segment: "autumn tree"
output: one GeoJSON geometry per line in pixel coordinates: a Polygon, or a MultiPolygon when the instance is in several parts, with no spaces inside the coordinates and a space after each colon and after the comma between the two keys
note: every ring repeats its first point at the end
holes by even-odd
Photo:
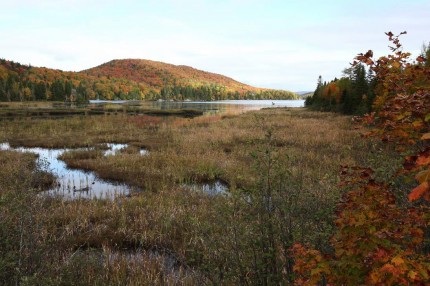
{"type": "Polygon", "coordinates": [[[374,108],[377,112],[360,119],[364,123],[369,123],[376,128],[367,135],[376,135],[389,144],[394,144],[400,158],[404,158],[404,165],[387,181],[379,181],[375,178],[373,170],[369,168],[346,166],[342,168],[343,182],[346,192],[339,206],[336,223],[337,229],[331,240],[334,254],[324,254],[297,244],[292,248],[296,261],[297,284],[312,285],[322,282],[337,285],[426,285],[430,278],[429,233],[430,167],[430,70],[427,63],[430,59],[421,55],[414,61],[410,61],[410,53],[404,53],[398,37],[406,32],[396,36],[390,32],[387,35],[391,44],[392,53],[375,60],[372,51],[357,56],[354,62],[355,67],[361,63],[368,65],[375,74],[375,98],[374,108]],[[400,182],[410,190],[399,194],[395,182],[400,182]]]}
{"type": "Polygon", "coordinates": [[[321,75],[318,80],[317,87],[312,97],[308,97],[305,102],[306,106],[317,110],[341,112],[347,114],[364,114],[370,111],[374,97],[371,88],[373,88],[373,78],[367,74],[365,67],[362,65],[358,65],[344,70],[344,76],[339,79],[336,78],[328,83],[322,83],[321,75]]]}

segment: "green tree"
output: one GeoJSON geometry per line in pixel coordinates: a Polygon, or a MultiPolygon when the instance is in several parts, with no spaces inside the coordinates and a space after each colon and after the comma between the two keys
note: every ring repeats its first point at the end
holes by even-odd
{"type": "Polygon", "coordinates": [[[47,99],[46,92],[46,86],[44,82],[42,81],[41,81],[37,83],[35,87],[35,96],[36,100],[45,100],[47,99]]]}
{"type": "Polygon", "coordinates": [[[56,79],[54,79],[56,80],[52,83],[51,88],[52,95],[51,100],[56,101],[64,101],[65,99],[65,92],[64,83],[62,80],[56,79]]]}
{"type": "Polygon", "coordinates": [[[70,98],[70,97],[72,93],[73,85],[71,81],[66,81],[65,84],[65,94],[66,98],[70,98]]]}
{"type": "Polygon", "coordinates": [[[6,83],[4,79],[2,78],[0,78],[0,101],[7,101],[6,88],[6,83]]]}

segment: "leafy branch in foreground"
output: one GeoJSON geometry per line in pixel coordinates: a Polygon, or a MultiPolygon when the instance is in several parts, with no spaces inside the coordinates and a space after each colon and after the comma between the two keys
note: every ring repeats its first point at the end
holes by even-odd
{"type": "Polygon", "coordinates": [[[330,284],[335,285],[411,285],[424,285],[430,278],[430,258],[428,248],[428,230],[430,223],[429,210],[430,189],[429,185],[430,177],[430,71],[427,58],[421,55],[413,62],[409,61],[410,53],[403,52],[399,37],[389,32],[387,36],[392,44],[391,48],[392,54],[375,60],[372,51],[357,56],[353,65],[366,64],[375,74],[377,84],[375,88],[376,96],[374,107],[377,112],[360,119],[360,121],[373,125],[375,129],[367,135],[379,136],[386,144],[394,144],[399,156],[404,158],[403,168],[397,171],[389,181],[381,182],[375,180],[372,168],[344,167],[342,171],[344,187],[348,189],[338,207],[337,230],[331,240],[335,254],[323,256],[320,252],[297,245],[291,248],[296,259],[295,269],[297,276],[296,283],[300,285],[330,284]],[[400,188],[409,201],[396,197],[396,188],[400,188]],[[414,177],[419,183],[409,194],[406,189],[411,187],[414,177]],[[403,186],[396,186],[396,181],[401,181],[403,186]]]}

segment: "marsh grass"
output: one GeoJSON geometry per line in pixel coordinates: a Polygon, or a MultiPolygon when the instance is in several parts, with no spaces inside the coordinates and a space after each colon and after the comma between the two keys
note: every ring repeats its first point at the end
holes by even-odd
{"type": "Polygon", "coordinates": [[[292,240],[308,243],[325,252],[331,252],[328,241],[332,232],[335,207],[341,192],[337,185],[339,181],[339,166],[382,161],[380,177],[390,172],[390,152],[376,144],[363,143],[358,133],[351,125],[350,118],[334,114],[292,109],[271,109],[237,115],[217,115],[191,119],[171,117],[167,118],[136,115],[70,117],[66,119],[49,119],[0,121],[0,142],[10,142],[11,146],[44,147],[52,148],[97,147],[96,149],[64,152],[61,158],[71,167],[92,170],[102,178],[122,181],[145,190],[128,198],[120,197],[113,200],[81,200],[68,201],[38,196],[33,181],[39,181],[34,156],[30,154],[0,151],[0,210],[3,220],[0,229],[0,248],[4,254],[0,260],[0,279],[10,284],[37,285],[73,285],[81,283],[88,285],[196,285],[209,284],[220,285],[257,284],[265,279],[262,275],[261,266],[256,261],[262,236],[259,219],[266,209],[257,204],[259,191],[264,187],[265,179],[269,178],[274,187],[274,201],[277,205],[276,216],[269,220],[275,235],[275,263],[280,265],[282,282],[291,281],[288,272],[289,254],[277,250],[285,249],[292,240]],[[230,196],[210,196],[181,187],[185,183],[211,182],[219,179],[229,186],[230,196]],[[273,175],[266,176],[265,157],[267,145],[280,161],[273,175]],[[130,145],[113,156],[102,156],[107,143],[122,143],[130,145]],[[166,256],[174,259],[176,266],[165,267],[166,256]],[[143,156],[138,153],[143,146],[150,152],[143,156]],[[154,257],[149,254],[155,251],[161,255],[154,257]],[[269,145],[267,135],[269,129],[271,133],[269,145]]]}
{"type": "Polygon", "coordinates": [[[0,120],[5,119],[9,120],[22,119],[39,119],[44,118],[51,119],[68,118],[72,116],[79,116],[84,117],[94,115],[102,115],[106,116],[115,115],[141,115],[164,116],[162,117],[171,116],[191,118],[203,115],[203,111],[194,109],[146,109],[140,106],[136,106],[127,104],[112,104],[90,105],[87,104],[78,106],[70,103],[58,102],[10,102],[1,106],[0,111],[0,120]]]}

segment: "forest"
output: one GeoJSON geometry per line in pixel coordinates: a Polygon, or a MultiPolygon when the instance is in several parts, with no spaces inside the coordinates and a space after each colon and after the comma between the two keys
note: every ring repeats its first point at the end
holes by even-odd
{"type": "MultiPolygon", "coordinates": [[[[315,110],[340,112],[344,114],[353,115],[363,115],[378,109],[382,104],[382,96],[377,99],[376,95],[381,94],[383,87],[378,83],[378,79],[375,74],[375,68],[367,67],[366,63],[357,63],[343,70],[343,76],[339,79],[335,78],[329,82],[324,82],[320,75],[318,79],[316,88],[312,96],[307,97],[305,105],[315,110]]],[[[411,92],[427,84],[427,80],[424,78],[409,83],[410,87],[408,87],[411,92]]],[[[420,62],[416,62],[408,66],[404,73],[413,73],[414,69],[419,66],[430,66],[430,62],[420,62]]],[[[420,57],[425,58],[430,58],[430,45],[423,44],[420,57]]],[[[401,68],[401,66],[394,65],[394,68],[401,68]]],[[[404,64],[404,59],[402,59],[400,64],[404,64]]],[[[386,57],[384,60],[388,60],[386,57]]]]}
{"type": "Polygon", "coordinates": [[[173,65],[145,60],[116,60],[91,69],[79,72],[66,72],[45,68],[40,68],[0,59],[0,101],[50,101],[83,102],[96,99],[107,100],[198,100],[208,101],[231,99],[297,99],[298,97],[295,93],[288,91],[257,88],[243,84],[223,76],[194,69],[190,67],[173,65]]]}

